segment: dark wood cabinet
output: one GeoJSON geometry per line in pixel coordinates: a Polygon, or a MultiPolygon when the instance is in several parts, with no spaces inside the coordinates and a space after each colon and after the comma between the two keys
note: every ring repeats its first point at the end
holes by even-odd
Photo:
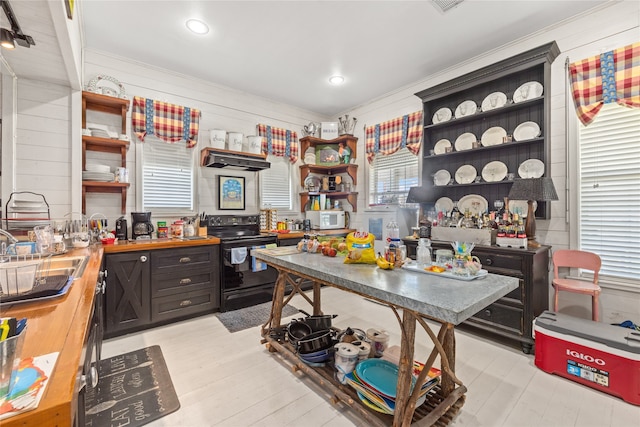
{"type": "Polygon", "coordinates": [[[105,336],[111,337],[171,322],[177,320],[213,312],[220,308],[219,245],[207,245],[194,247],[131,252],[120,254],[107,254],[106,259],[107,274],[106,307],[106,327],[105,336]]]}
{"type": "MultiPolygon", "coordinates": [[[[496,247],[498,246],[477,246],[472,250],[472,255],[477,256],[485,269],[491,273],[515,277],[519,278],[520,286],[499,300],[481,310],[462,324],[475,328],[481,329],[495,335],[499,335],[520,342],[523,352],[530,354],[534,341],[532,334],[532,323],[535,317],[548,309],[549,293],[549,268],[550,246],[543,246],[539,248],[527,250],[496,247]]],[[[415,259],[417,244],[416,240],[403,239],[404,243],[407,247],[408,256],[415,259]]],[[[443,249],[451,249],[450,243],[434,241],[432,245],[432,250],[443,249]]]]}
{"type": "MultiPolygon", "coordinates": [[[[550,101],[549,97],[551,76],[550,65],[560,52],[556,44],[552,42],[415,94],[423,100],[424,129],[422,183],[426,193],[432,196],[434,202],[445,196],[455,202],[468,195],[479,195],[487,200],[489,210],[493,210],[493,202],[507,196],[514,180],[519,178],[519,165],[530,159],[541,160],[544,165],[544,176],[550,176],[550,101]],[[514,137],[511,142],[482,143],[471,146],[462,143],[469,135],[465,136],[457,148],[455,143],[463,134],[472,133],[475,141],[481,141],[485,132],[499,127],[514,137]],[[509,179],[509,175],[498,180],[494,174],[487,180],[481,175],[485,166],[494,161],[502,162],[514,178],[509,179]],[[517,132],[521,137],[516,140],[514,134],[516,128],[526,122],[533,122],[539,126],[541,135],[529,137],[528,132],[517,132]],[[467,164],[476,169],[478,180],[455,179],[457,170],[467,164]],[[478,108],[471,114],[455,116],[456,109],[465,101],[472,101],[478,108]],[[495,94],[503,94],[507,100],[504,105],[498,104],[498,108],[487,106],[485,100],[495,94]],[[442,170],[449,172],[452,182],[434,184],[434,175],[442,170]],[[434,119],[436,112],[444,108],[452,113],[450,120],[434,119]],[[435,146],[442,140],[448,140],[452,147],[452,152],[443,152],[435,146]],[[536,97],[531,84],[542,84],[542,94],[536,97]]],[[[538,201],[536,217],[549,219],[550,207],[548,203],[538,201]]],[[[446,176],[446,172],[437,176],[446,176]]]]}
{"type": "Polygon", "coordinates": [[[148,251],[126,253],[106,255],[107,284],[106,291],[106,318],[105,337],[112,337],[147,327],[151,321],[151,306],[150,296],[151,282],[150,255],[148,251]]]}

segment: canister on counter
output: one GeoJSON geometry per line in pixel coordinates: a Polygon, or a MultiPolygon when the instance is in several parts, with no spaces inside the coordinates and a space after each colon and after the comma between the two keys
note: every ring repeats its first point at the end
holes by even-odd
{"type": "Polygon", "coordinates": [[[184,221],[182,220],[176,220],[171,226],[171,237],[176,238],[182,238],[184,234],[184,221]]]}
{"type": "Polygon", "coordinates": [[[168,229],[167,225],[165,221],[158,221],[157,224],[157,232],[158,238],[167,238],[168,236],[168,229]]]}

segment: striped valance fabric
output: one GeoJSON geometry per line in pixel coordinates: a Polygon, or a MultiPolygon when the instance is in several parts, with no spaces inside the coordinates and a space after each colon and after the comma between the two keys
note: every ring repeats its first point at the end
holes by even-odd
{"type": "Polygon", "coordinates": [[[365,130],[365,146],[367,159],[370,164],[376,155],[390,155],[405,147],[412,153],[416,155],[419,153],[423,136],[423,128],[422,111],[417,111],[382,123],[367,127],[365,130]]]}
{"type": "Polygon", "coordinates": [[[291,163],[295,163],[298,158],[299,147],[297,133],[286,129],[273,127],[265,124],[258,124],[257,127],[258,136],[263,136],[262,145],[262,152],[276,156],[289,158],[291,163]]]}
{"type": "Polygon", "coordinates": [[[617,49],[570,64],[569,70],[571,82],[571,89],[578,117],[585,126],[591,123],[605,103],[616,103],[630,107],[640,108],[640,41],[633,44],[617,49]]]}
{"type": "Polygon", "coordinates": [[[197,140],[199,127],[199,119],[201,114],[199,110],[155,100],[136,96],[133,101],[132,118],[132,123],[133,131],[142,142],[146,135],[153,135],[169,143],[174,143],[185,140],[188,147],[193,147],[197,144],[197,140]]]}

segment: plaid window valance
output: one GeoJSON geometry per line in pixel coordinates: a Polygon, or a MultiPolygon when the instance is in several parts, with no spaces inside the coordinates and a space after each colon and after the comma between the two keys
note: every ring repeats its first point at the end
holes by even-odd
{"type": "Polygon", "coordinates": [[[583,124],[587,125],[591,123],[605,103],[616,103],[630,107],[640,108],[640,42],[630,45],[570,64],[569,70],[571,82],[571,89],[578,117],[583,124]]]}
{"type": "Polygon", "coordinates": [[[405,147],[412,153],[416,155],[419,153],[423,136],[422,115],[422,111],[418,111],[382,123],[367,127],[365,130],[365,146],[367,159],[370,164],[376,155],[389,155],[395,153],[401,148],[405,147]]]}
{"type": "Polygon", "coordinates": [[[197,143],[199,127],[200,110],[146,98],[138,97],[134,97],[132,113],[132,121],[133,131],[142,142],[146,135],[153,135],[169,143],[174,143],[185,140],[188,148],[194,147],[197,143]]]}
{"type": "Polygon", "coordinates": [[[258,124],[257,127],[258,136],[263,136],[262,147],[262,152],[281,157],[288,157],[291,163],[295,163],[298,158],[298,138],[296,132],[280,128],[273,127],[265,124],[258,124]]]}

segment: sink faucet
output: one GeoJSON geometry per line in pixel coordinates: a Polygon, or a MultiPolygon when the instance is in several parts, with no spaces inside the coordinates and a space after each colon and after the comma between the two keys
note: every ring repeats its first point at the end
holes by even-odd
{"type": "Polygon", "coordinates": [[[18,239],[8,232],[2,229],[0,229],[0,235],[1,235],[5,236],[9,243],[9,244],[13,244],[18,242],[18,239]]]}

